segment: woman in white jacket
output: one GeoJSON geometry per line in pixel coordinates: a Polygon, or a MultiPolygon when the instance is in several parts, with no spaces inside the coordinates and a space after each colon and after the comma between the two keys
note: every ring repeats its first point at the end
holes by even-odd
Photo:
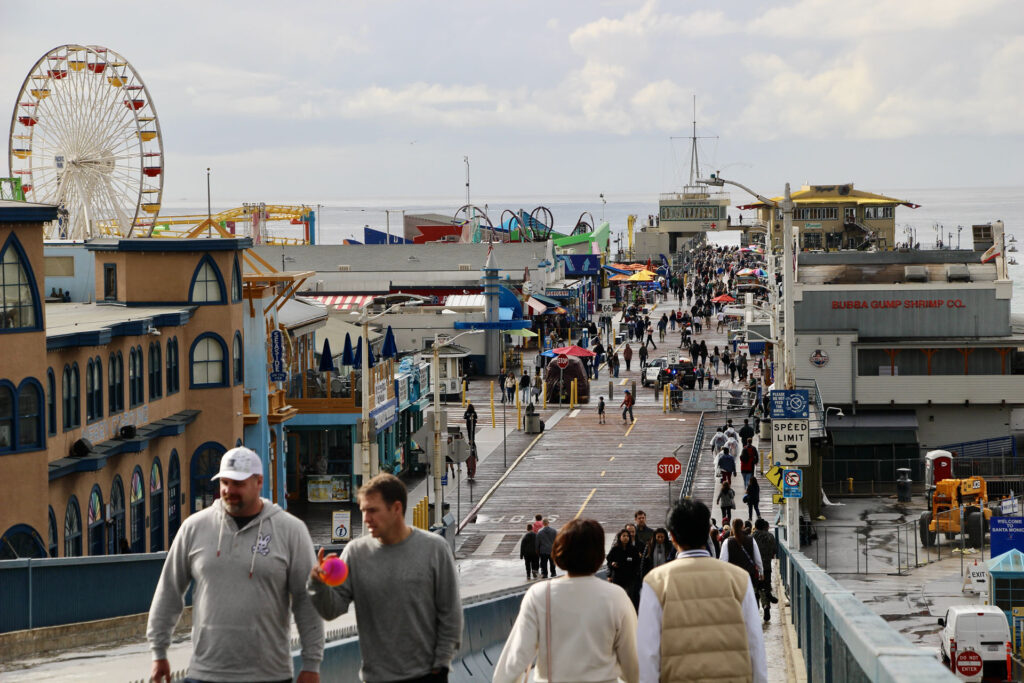
{"type": "Polygon", "coordinates": [[[536,658],[533,680],[539,683],[570,681],[585,683],[614,683],[620,678],[627,683],[638,682],[638,661],[636,645],[636,612],[626,592],[617,585],[598,579],[594,575],[604,562],[604,533],[600,523],[591,519],[576,519],[563,526],[553,543],[552,558],[568,575],[533,585],[524,597],[518,616],[498,661],[493,678],[494,683],[514,683],[528,680],[527,672],[536,658]]]}

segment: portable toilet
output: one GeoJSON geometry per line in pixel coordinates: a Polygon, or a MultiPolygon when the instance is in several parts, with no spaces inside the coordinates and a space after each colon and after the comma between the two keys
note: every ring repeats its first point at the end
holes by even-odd
{"type": "Polygon", "coordinates": [[[1005,613],[1012,633],[1018,636],[1024,633],[1024,617],[1020,616],[1014,617],[1015,610],[1018,615],[1024,613],[1024,553],[1014,548],[987,561],[987,566],[990,577],[989,586],[989,604],[997,606],[1005,613]]]}
{"type": "Polygon", "coordinates": [[[935,488],[938,482],[946,479],[953,478],[953,455],[949,451],[941,450],[934,450],[927,453],[925,457],[925,474],[924,478],[926,494],[929,505],[931,505],[931,495],[935,488]]]}

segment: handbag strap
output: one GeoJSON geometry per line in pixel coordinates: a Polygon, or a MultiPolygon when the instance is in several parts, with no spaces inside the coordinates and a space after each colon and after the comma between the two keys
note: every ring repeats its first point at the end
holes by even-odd
{"type": "Polygon", "coordinates": [[[553,681],[551,662],[551,647],[552,643],[551,636],[551,579],[547,580],[546,593],[546,652],[547,676],[549,681],[553,681]]]}

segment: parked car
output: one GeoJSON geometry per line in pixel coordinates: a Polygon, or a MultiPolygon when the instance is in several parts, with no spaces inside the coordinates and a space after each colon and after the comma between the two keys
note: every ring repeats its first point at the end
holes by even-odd
{"type": "Polygon", "coordinates": [[[652,386],[658,382],[661,371],[670,364],[668,357],[661,357],[648,361],[641,376],[641,384],[643,387],[652,386]]]}
{"type": "Polygon", "coordinates": [[[999,606],[975,604],[977,605],[955,605],[948,608],[944,617],[938,619],[938,624],[943,627],[940,637],[940,650],[945,663],[958,656],[966,650],[973,650],[982,660],[982,677],[986,679],[1009,680],[1011,673],[1007,670],[1008,648],[1011,638],[1008,622],[1005,614],[999,606]]]}
{"type": "Polygon", "coordinates": [[[682,374],[681,384],[686,389],[694,390],[696,383],[696,378],[692,362],[685,359],[680,359],[677,363],[667,365],[658,373],[657,389],[660,389],[673,380],[677,375],[682,374]]]}

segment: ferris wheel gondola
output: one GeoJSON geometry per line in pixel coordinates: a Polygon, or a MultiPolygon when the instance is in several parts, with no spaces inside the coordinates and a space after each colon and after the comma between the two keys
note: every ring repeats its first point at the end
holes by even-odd
{"type": "Polygon", "coordinates": [[[59,206],[58,220],[48,227],[47,239],[83,240],[97,236],[151,236],[162,201],[164,156],[159,123],[153,101],[140,75],[124,57],[105,47],[68,44],[52,49],[37,61],[25,79],[17,98],[10,126],[9,163],[12,176],[20,178],[26,200],[59,206]]]}

